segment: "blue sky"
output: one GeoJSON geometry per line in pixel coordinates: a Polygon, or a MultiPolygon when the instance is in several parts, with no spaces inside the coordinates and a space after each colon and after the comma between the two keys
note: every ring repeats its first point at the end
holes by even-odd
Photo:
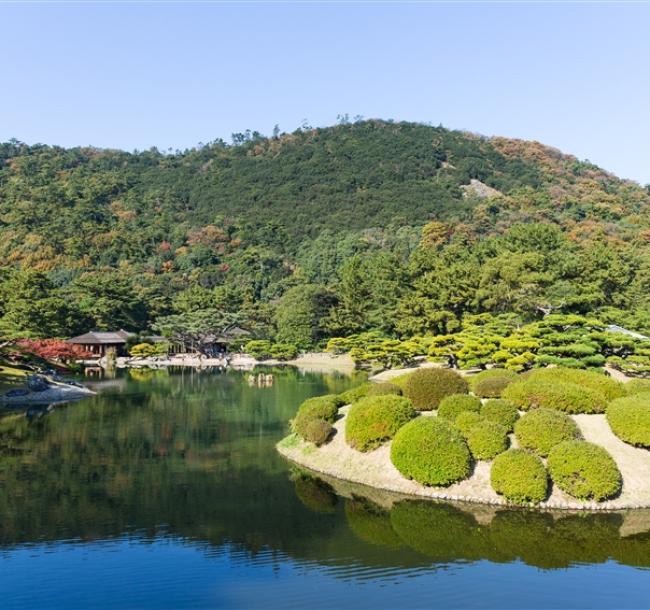
{"type": "Polygon", "coordinates": [[[650,141],[650,4],[628,3],[286,3],[48,3],[0,3],[0,55],[3,59],[0,96],[0,138],[64,145],[91,145],[129,149],[188,147],[247,129],[270,133],[277,122],[284,131],[294,130],[305,119],[314,126],[334,123],[338,114],[420,121],[478,132],[538,140],[592,161],[621,176],[650,184],[648,145],[650,141]]]}

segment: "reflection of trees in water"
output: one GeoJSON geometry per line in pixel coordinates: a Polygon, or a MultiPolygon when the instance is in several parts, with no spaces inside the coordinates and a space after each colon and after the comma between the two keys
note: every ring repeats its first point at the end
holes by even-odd
{"type": "MultiPolygon", "coordinates": [[[[547,569],[562,568],[578,563],[601,563],[611,559],[629,565],[650,567],[650,532],[626,537],[619,535],[624,516],[616,513],[553,514],[536,511],[498,510],[489,523],[481,524],[473,515],[470,509],[466,511],[452,505],[426,501],[404,500],[395,503],[390,513],[366,500],[346,500],[346,514],[351,530],[363,541],[395,547],[395,537],[405,545],[439,563],[486,560],[497,562],[509,562],[520,560],[529,565],[547,569]]],[[[650,517],[646,527],[650,531],[650,517]]]]}

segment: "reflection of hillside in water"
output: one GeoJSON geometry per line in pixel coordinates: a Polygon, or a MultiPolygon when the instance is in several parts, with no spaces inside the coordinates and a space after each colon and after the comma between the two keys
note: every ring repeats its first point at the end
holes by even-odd
{"type": "Polygon", "coordinates": [[[273,387],[249,387],[243,375],[189,372],[143,371],[111,381],[98,396],[69,406],[38,414],[7,412],[0,415],[0,546],[6,550],[25,543],[88,542],[126,537],[146,541],[168,536],[184,544],[200,546],[206,553],[232,552],[232,560],[281,563],[285,558],[327,566],[341,578],[370,572],[430,568],[432,564],[485,559],[508,562],[519,558],[534,566],[561,567],[577,561],[600,562],[610,558],[630,565],[650,565],[650,519],[646,515],[564,515],[500,511],[484,507],[459,508],[448,505],[412,502],[336,482],[336,494],[330,485],[298,471],[287,472],[287,464],[274,450],[274,443],[286,434],[287,421],[307,396],[345,390],[351,382],[339,376],[306,375],[287,369],[273,372],[277,378],[273,387]]]}

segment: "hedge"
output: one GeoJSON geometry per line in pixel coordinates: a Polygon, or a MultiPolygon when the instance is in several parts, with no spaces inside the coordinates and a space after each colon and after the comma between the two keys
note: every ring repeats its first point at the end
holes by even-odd
{"type": "Polygon", "coordinates": [[[418,369],[406,378],[403,387],[404,393],[412,402],[415,408],[419,410],[432,410],[437,408],[443,397],[454,394],[468,394],[468,382],[457,373],[449,369],[434,368],[418,369]]]}
{"type": "Polygon", "coordinates": [[[518,379],[518,375],[513,371],[502,369],[489,369],[472,376],[468,379],[471,390],[478,396],[485,398],[498,398],[506,387],[518,379]]]}
{"type": "Polygon", "coordinates": [[[339,407],[344,404],[343,400],[337,395],[323,395],[325,396],[316,397],[305,400],[299,408],[295,417],[292,422],[292,430],[305,440],[319,444],[326,441],[332,431],[331,425],[335,420],[337,416],[339,407]],[[314,421],[321,421],[330,425],[329,429],[325,426],[319,424],[315,424],[314,421]],[[327,431],[327,436],[322,440],[324,435],[327,431]]]}
{"type": "Polygon", "coordinates": [[[395,384],[389,383],[372,383],[366,395],[369,396],[394,395],[401,396],[403,392],[401,388],[395,384]]]}
{"type": "Polygon", "coordinates": [[[615,400],[608,406],[606,416],[609,424],[615,435],[625,442],[635,446],[650,448],[650,393],[645,393],[622,398],[615,400]]]}
{"type": "Polygon", "coordinates": [[[468,411],[479,412],[482,403],[478,397],[465,394],[453,394],[443,398],[440,403],[438,409],[438,416],[449,420],[454,421],[461,412],[468,411]]]}
{"type": "Polygon", "coordinates": [[[508,432],[512,432],[515,424],[519,417],[517,406],[513,402],[503,399],[489,399],[481,407],[480,413],[483,418],[501,424],[506,428],[508,432]]]}
{"type": "Polygon", "coordinates": [[[514,429],[517,441],[522,448],[531,450],[543,457],[547,456],[552,448],[561,442],[580,438],[580,433],[577,425],[573,419],[567,415],[556,410],[539,408],[527,413],[516,422],[514,429]]]}
{"type": "Polygon", "coordinates": [[[631,395],[650,392],[650,379],[633,379],[623,385],[628,395],[631,395]]]}
{"type": "Polygon", "coordinates": [[[541,407],[560,410],[569,413],[601,413],[605,411],[608,400],[601,392],[572,383],[559,381],[555,382],[544,379],[531,377],[510,385],[502,392],[502,397],[513,402],[522,410],[526,410],[532,407],[541,407]]]}
{"type": "Polygon", "coordinates": [[[502,495],[510,501],[521,504],[528,503],[537,503],[542,501],[546,498],[548,491],[548,476],[544,465],[541,459],[531,452],[521,449],[511,449],[495,457],[491,470],[491,484],[496,493],[502,495]]]}
{"type": "Polygon", "coordinates": [[[509,442],[507,429],[502,424],[487,420],[482,420],[469,428],[466,438],[470,451],[476,460],[490,460],[507,449],[509,442]]]}
{"type": "Polygon", "coordinates": [[[591,370],[572,369],[559,367],[553,368],[543,368],[533,370],[524,374],[527,379],[533,379],[549,381],[555,383],[563,382],[576,384],[583,388],[587,388],[598,392],[604,396],[607,401],[620,397],[626,394],[624,385],[608,376],[604,373],[591,370]]]}
{"type": "Polygon", "coordinates": [[[619,493],[622,485],[622,478],[616,463],[609,453],[600,446],[584,441],[566,441],[555,446],[549,454],[547,463],[550,474],[554,482],[561,489],[572,496],[582,500],[592,500],[601,501],[612,497],[619,493]]]}
{"type": "Polygon", "coordinates": [[[455,427],[459,429],[465,438],[471,426],[483,420],[482,416],[478,413],[474,411],[462,411],[456,418],[454,422],[455,427]]]}
{"type": "Polygon", "coordinates": [[[376,448],[384,442],[393,438],[396,432],[416,415],[411,402],[405,397],[393,395],[382,395],[380,396],[367,396],[352,405],[347,415],[345,428],[346,440],[351,447],[361,451],[368,451],[376,448]]]}
{"type": "Polygon", "coordinates": [[[445,420],[435,417],[418,417],[405,425],[396,434],[391,447],[391,461],[400,473],[405,477],[416,481],[424,485],[445,486],[466,478],[470,473],[471,457],[468,447],[460,432],[445,420]]]}
{"type": "Polygon", "coordinates": [[[340,400],[342,401],[344,405],[350,404],[363,397],[367,395],[373,384],[370,381],[350,389],[338,395],[340,400]]]}

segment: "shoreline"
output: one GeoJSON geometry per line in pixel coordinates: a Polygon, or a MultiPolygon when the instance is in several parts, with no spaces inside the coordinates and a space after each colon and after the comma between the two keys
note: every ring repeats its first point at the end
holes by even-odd
{"type": "Polygon", "coordinates": [[[497,506],[530,508],[537,510],[612,511],[650,508],[650,479],[643,474],[650,472],[650,451],[633,447],[618,439],[611,431],[603,415],[581,415],[573,416],[586,440],[603,446],[611,453],[623,475],[623,490],[618,497],[601,503],[576,500],[563,492],[556,486],[552,486],[550,495],[545,501],[535,505],[511,503],[495,493],[490,484],[491,462],[477,461],[469,478],[446,487],[428,487],[403,477],[393,465],[390,459],[390,441],[371,452],[363,453],[350,448],[345,441],[345,421],[349,405],[340,409],[342,416],[334,424],[335,434],[328,443],[320,447],[304,441],[294,434],[287,436],[276,445],[276,449],[284,458],[300,467],[335,479],[369,487],[374,489],[422,499],[449,501],[497,506]]]}

